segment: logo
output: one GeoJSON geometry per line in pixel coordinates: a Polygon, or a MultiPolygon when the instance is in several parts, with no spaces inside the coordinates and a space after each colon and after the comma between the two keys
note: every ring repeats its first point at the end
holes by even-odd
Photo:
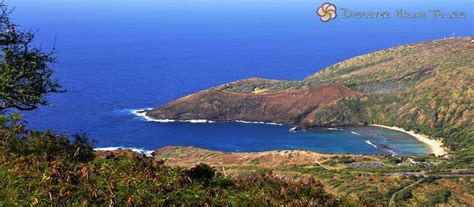
{"type": "Polygon", "coordinates": [[[331,3],[326,2],[321,5],[322,6],[318,8],[317,13],[320,18],[322,22],[327,22],[331,20],[331,19],[335,19],[337,15],[336,10],[337,12],[337,9],[335,5],[331,3]]]}

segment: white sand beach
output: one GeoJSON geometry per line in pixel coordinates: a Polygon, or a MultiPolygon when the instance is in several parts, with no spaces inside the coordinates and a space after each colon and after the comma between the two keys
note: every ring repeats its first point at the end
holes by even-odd
{"type": "Polygon", "coordinates": [[[429,146],[433,154],[437,156],[442,156],[447,154],[447,151],[443,146],[442,142],[438,140],[431,139],[428,135],[418,134],[413,131],[408,131],[398,127],[391,127],[383,125],[372,124],[371,126],[379,127],[384,128],[390,129],[406,133],[412,136],[421,142],[422,142],[429,146]]]}

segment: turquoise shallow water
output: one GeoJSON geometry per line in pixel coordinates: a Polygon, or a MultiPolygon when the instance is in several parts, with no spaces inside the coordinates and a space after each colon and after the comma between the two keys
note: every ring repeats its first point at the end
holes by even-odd
{"type": "Polygon", "coordinates": [[[448,37],[473,35],[472,1],[466,0],[451,2],[441,0],[417,2],[405,0],[395,1],[354,1],[336,0],[331,2],[342,8],[371,11],[403,9],[412,11],[439,8],[445,10],[462,10],[466,12],[466,19],[391,19],[379,20],[338,18],[330,23],[321,23],[315,9],[323,3],[311,0],[263,0],[259,1],[237,0],[205,0],[201,1],[179,0],[134,0],[112,1],[17,0],[8,2],[15,6],[14,21],[24,28],[37,30],[37,43],[47,50],[56,42],[57,62],[53,67],[56,71],[56,77],[69,92],[62,94],[54,94],[49,97],[51,105],[24,115],[30,127],[37,129],[50,129],[60,132],[85,132],[98,142],[97,147],[130,147],[150,150],[169,145],[182,145],[229,151],[258,151],[278,149],[305,149],[326,152],[370,153],[391,153],[387,147],[399,154],[426,154],[426,147],[407,135],[383,129],[361,128],[352,130],[305,132],[290,133],[289,126],[258,125],[235,123],[198,124],[182,123],[160,123],[146,122],[133,115],[128,109],[156,107],[181,97],[210,87],[245,78],[253,77],[298,80],[338,62],[355,56],[394,46],[448,37]],[[350,133],[354,131],[362,135],[350,133]]]}
{"type": "MultiPolygon", "coordinates": [[[[331,128],[312,131],[302,131],[292,132],[292,127],[272,124],[259,124],[228,122],[206,123],[185,123],[180,122],[160,123],[148,121],[142,117],[136,116],[129,111],[124,110],[116,112],[118,117],[129,118],[126,122],[132,125],[138,123],[142,125],[141,130],[151,129],[160,130],[157,136],[147,139],[143,139],[139,137],[111,140],[101,144],[107,146],[126,146],[141,149],[146,151],[165,146],[192,146],[215,150],[234,152],[253,152],[275,150],[309,150],[330,153],[347,153],[403,155],[425,155],[429,153],[429,148],[409,135],[398,131],[375,127],[357,127],[331,128]]],[[[142,133],[140,130],[135,133],[142,133]]]]}

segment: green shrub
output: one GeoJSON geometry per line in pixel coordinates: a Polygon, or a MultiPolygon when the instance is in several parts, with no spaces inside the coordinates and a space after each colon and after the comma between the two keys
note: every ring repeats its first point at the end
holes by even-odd
{"type": "Polygon", "coordinates": [[[427,192],[426,194],[427,200],[425,204],[429,206],[433,206],[437,204],[444,203],[446,203],[451,196],[451,191],[445,188],[443,188],[438,190],[427,192]]]}
{"type": "Polygon", "coordinates": [[[214,170],[211,166],[204,164],[200,164],[186,171],[186,175],[194,182],[201,182],[206,184],[206,186],[213,177],[214,179],[215,173],[215,168],[214,170]]]}

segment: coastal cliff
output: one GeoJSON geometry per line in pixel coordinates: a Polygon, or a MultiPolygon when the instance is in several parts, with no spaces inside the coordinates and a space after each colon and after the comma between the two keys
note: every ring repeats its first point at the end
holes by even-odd
{"type": "MultiPolygon", "coordinates": [[[[306,118],[321,108],[327,106],[342,97],[351,97],[360,95],[360,93],[354,91],[342,85],[336,84],[309,86],[297,89],[290,89],[278,91],[266,92],[229,92],[219,87],[215,88],[182,98],[169,104],[147,113],[147,115],[158,119],[172,119],[181,120],[204,119],[219,121],[242,120],[260,122],[272,122],[290,125],[297,125],[312,122],[306,118]]],[[[266,80],[252,79],[247,79],[233,84],[257,84],[266,80]]]]}
{"type": "Polygon", "coordinates": [[[296,126],[300,129],[369,124],[379,124],[395,126],[436,137],[442,138],[445,145],[452,149],[459,149],[474,145],[473,113],[474,81],[474,41],[472,37],[465,37],[431,41],[391,48],[360,56],[335,64],[300,81],[286,81],[251,78],[222,85],[187,96],[155,109],[146,112],[147,116],[156,119],[171,119],[180,120],[203,119],[221,121],[242,120],[260,122],[272,122],[296,126]]]}

